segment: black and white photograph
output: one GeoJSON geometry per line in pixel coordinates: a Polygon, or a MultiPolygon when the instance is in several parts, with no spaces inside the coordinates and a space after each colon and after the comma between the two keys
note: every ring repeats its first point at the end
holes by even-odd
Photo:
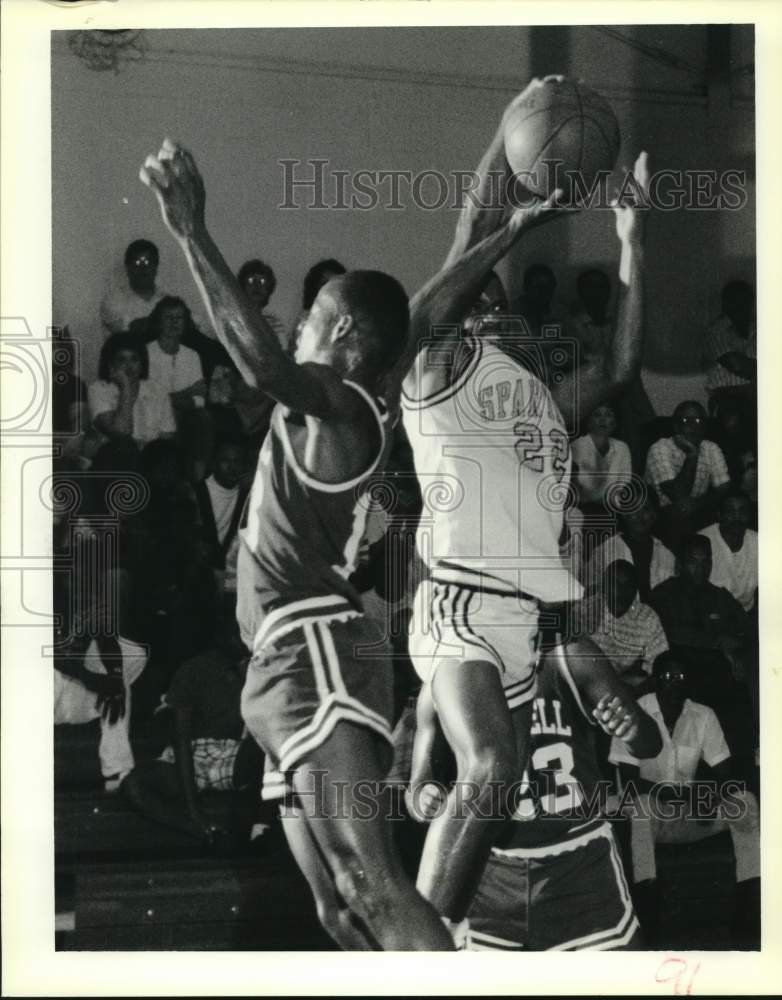
{"type": "Polygon", "coordinates": [[[570,4],[570,20],[543,3],[469,5],[469,15],[439,4],[69,3],[8,0],[3,33],[30,37],[28,59],[4,46],[4,194],[2,338],[4,883],[4,942],[8,995],[42,995],[32,938],[44,943],[51,995],[77,995],[76,969],[91,993],[208,993],[437,992],[639,992],[662,996],[779,991],[778,650],[774,450],[779,251],[774,183],[782,32],[772,4],[722,5],[570,4]],[[362,951],[430,953],[416,986],[402,956],[350,988],[338,973],[362,951]],[[435,951],[473,952],[448,962],[435,951]]]}

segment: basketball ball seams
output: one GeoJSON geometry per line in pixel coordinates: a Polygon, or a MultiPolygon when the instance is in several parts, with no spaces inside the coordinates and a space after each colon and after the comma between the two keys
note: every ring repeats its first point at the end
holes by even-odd
{"type": "Polygon", "coordinates": [[[578,106],[578,113],[580,121],[580,145],[578,159],[578,168],[579,172],[583,172],[584,133],[584,111],[579,87],[574,84],[573,88],[578,106]]]}
{"type": "Polygon", "coordinates": [[[547,139],[536,155],[533,161],[533,164],[537,163],[542,156],[547,147],[551,145],[551,144],[563,129],[571,122],[578,119],[578,115],[573,115],[563,121],[562,121],[547,139]]]}

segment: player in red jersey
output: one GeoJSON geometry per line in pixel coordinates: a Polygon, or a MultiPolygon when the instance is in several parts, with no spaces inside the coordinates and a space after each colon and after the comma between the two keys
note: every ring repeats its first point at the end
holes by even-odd
{"type": "MultiPolygon", "coordinates": [[[[598,950],[640,948],[641,937],[613,832],[600,811],[606,802],[595,744],[597,727],[625,741],[635,754],[645,758],[658,754],[662,743],[653,720],[637,706],[632,693],[616,675],[610,663],[589,640],[581,639],[551,648],[542,659],[532,713],[530,761],[521,781],[522,792],[512,820],[498,836],[468,912],[467,947],[473,950],[598,950]]],[[[437,741],[436,719],[429,692],[424,687],[418,709],[419,729],[408,801],[412,815],[425,822],[444,809],[445,789],[433,782],[432,757],[437,741]]]]}

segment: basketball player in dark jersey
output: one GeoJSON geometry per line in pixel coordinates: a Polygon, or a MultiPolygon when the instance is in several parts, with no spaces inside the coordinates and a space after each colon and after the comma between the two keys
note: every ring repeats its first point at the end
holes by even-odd
{"type": "Polygon", "coordinates": [[[379,272],[353,272],[335,278],[322,288],[299,332],[295,361],[284,353],[273,331],[245,300],[232,273],[205,228],[203,182],[190,154],[166,140],[157,156],[147,157],[140,177],[156,194],[165,222],[185,254],[216,331],[246,383],[277,399],[247,508],[238,566],[238,616],[244,640],[253,653],[242,698],[243,719],[271,762],[263,793],[294,798],[284,824],[292,850],[313,890],[320,915],[332,937],[345,949],[453,950],[453,939],[433,907],[414,890],[392,846],[388,823],[376,797],[391,760],[392,667],[362,615],[361,598],[350,582],[369,509],[364,482],[382,463],[389,447],[388,418],[377,391],[382,377],[398,358],[409,330],[408,297],[397,281],[379,272]]]}
{"type": "MultiPolygon", "coordinates": [[[[521,781],[522,791],[511,821],[498,836],[468,912],[467,947],[473,950],[583,950],[634,949],[641,947],[641,937],[613,832],[602,814],[601,774],[595,743],[597,727],[623,740],[641,757],[655,757],[662,749],[656,724],[639,707],[608,661],[589,640],[582,639],[548,649],[539,666],[537,691],[533,702],[529,763],[521,781]]],[[[430,751],[437,743],[435,715],[424,689],[418,712],[422,740],[417,742],[409,802],[413,816],[426,822],[444,807],[445,789],[433,780],[430,751]]]]}

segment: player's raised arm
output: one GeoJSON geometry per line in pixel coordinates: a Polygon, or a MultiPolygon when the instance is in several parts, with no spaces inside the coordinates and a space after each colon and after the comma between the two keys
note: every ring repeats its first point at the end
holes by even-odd
{"type": "Polygon", "coordinates": [[[237,281],[207,230],[205,220],[205,193],[203,181],[191,154],[166,138],[157,156],[148,156],[140,171],[140,179],[156,194],[165,223],[184,253],[218,338],[229,353],[246,383],[261,390],[295,411],[322,418],[337,414],[350,414],[354,395],[344,391],[337,375],[329,369],[311,365],[298,365],[283,351],[273,330],[263,317],[247,303],[237,281]]]}
{"type": "MultiPolygon", "coordinates": [[[[626,200],[622,203],[615,201],[612,207],[616,217],[616,227],[621,246],[619,273],[620,288],[618,305],[617,326],[612,341],[605,354],[596,356],[577,369],[551,390],[554,397],[566,421],[588,414],[601,402],[629,384],[640,370],[643,341],[644,317],[644,217],[647,207],[626,200]],[[573,412],[574,403],[578,412],[573,412]]],[[[649,180],[648,155],[643,151],[637,158],[633,171],[638,197],[646,200],[649,180]]]]}

